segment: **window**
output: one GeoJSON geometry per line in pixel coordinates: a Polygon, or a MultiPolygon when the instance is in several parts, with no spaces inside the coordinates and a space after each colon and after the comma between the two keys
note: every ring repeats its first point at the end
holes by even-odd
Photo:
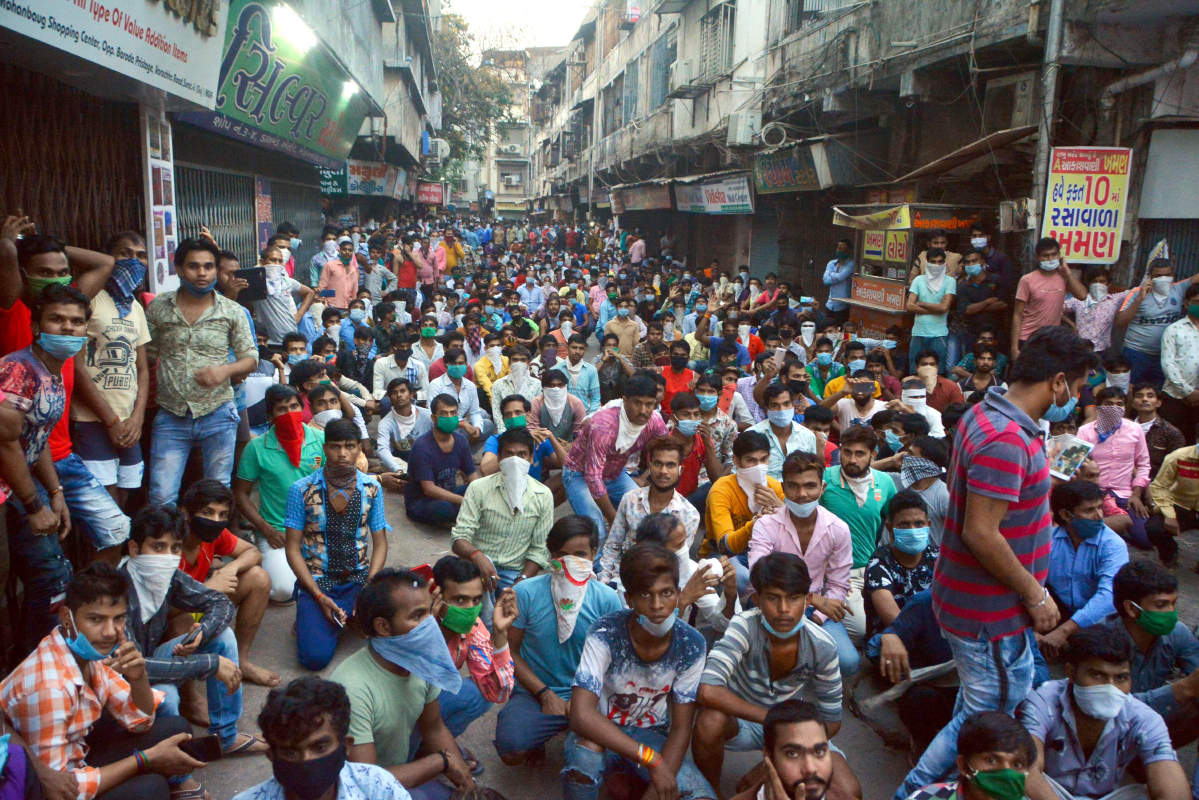
{"type": "Polygon", "coordinates": [[[607,136],[623,126],[623,96],[624,78],[623,73],[604,89],[602,97],[603,102],[602,135],[607,136]]]}
{"type": "Polygon", "coordinates": [[[624,78],[624,102],[623,116],[624,124],[628,124],[638,117],[638,105],[637,101],[639,92],[639,58],[634,58],[627,63],[624,78]]]}
{"type": "Polygon", "coordinates": [[[669,91],[669,71],[677,56],[677,30],[673,28],[656,40],[651,48],[650,58],[649,95],[649,106],[647,111],[655,110],[666,101],[666,96],[669,91]]]}
{"type": "Polygon", "coordinates": [[[785,0],[786,14],[786,33],[790,33],[816,21],[828,12],[840,9],[854,4],[858,0],[785,0]]]}
{"type": "Polygon", "coordinates": [[[702,80],[706,82],[713,82],[730,71],[733,61],[733,36],[735,17],[735,4],[725,1],[701,18],[700,43],[701,57],[699,73],[702,80]]]}

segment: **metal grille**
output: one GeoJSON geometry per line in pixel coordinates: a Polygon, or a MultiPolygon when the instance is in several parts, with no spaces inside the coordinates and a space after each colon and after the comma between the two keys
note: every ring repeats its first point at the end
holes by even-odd
{"type": "Polygon", "coordinates": [[[707,84],[714,82],[729,71],[732,65],[734,28],[736,8],[734,2],[723,2],[701,18],[700,41],[701,57],[699,78],[707,84]]]}
{"type": "MultiPolygon", "coordinates": [[[[1199,220],[1189,219],[1141,219],[1141,253],[1148,253],[1155,244],[1162,239],[1167,239],[1171,260],[1175,266],[1177,278],[1184,278],[1195,274],[1199,268],[1199,220]]],[[[1134,271],[1131,281],[1139,281],[1143,279],[1145,262],[1143,255],[1134,271]]]]}
{"type": "Polygon", "coordinates": [[[232,251],[246,265],[257,264],[257,239],[255,229],[254,183],[252,176],[228,173],[192,166],[182,166],[176,163],[177,210],[181,237],[188,238],[197,237],[201,226],[207,226],[221,248],[232,251]]]}
{"type": "Polygon", "coordinates": [[[109,102],[87,94],[51,78],[0,63],[0,96],[26,100],[10,108],[10,120],[0,141],[0,206],[4,213],[15,213],[18,208],[35,221],[40,229],[81,247],[100,248],[109,236],[121,230],[144,230],[144,214],[138,110],[134,105],[109,102]]]}
{"type": "Polygon", "coordinates": [[[319,249],[322,229],[324,224],[319,187],[271,179],[272,211],[275,227],[287,220],[301,230],[302,245],[294,255],[296,262],[296,280],[307,283],[309,277],[308,272],[311,259],[319,249]]]}

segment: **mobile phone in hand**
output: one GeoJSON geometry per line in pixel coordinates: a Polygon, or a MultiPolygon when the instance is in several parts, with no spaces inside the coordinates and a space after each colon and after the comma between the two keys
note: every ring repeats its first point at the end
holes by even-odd
{"type": "Polygon", "coordinates": [[[179,744],[179,748],[192,758],[205,763],[220,760],[223,754],[220,745],[219,737],[214,734],[201,737],[195,737],[179,744]]]}
{"type": "Polygon", "coordinates": [[[198,627],[195,627],[188,633],[180,643],[181,646],[188,646],[192,644],[202,632],[202,628],[198,627]]]}

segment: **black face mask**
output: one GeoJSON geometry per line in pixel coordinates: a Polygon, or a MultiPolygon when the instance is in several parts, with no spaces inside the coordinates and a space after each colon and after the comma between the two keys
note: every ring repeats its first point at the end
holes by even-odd
{"type": "Polygon", "coordinates": [[[675,355],[670,357],[670,363],[672,368],[676,371],[681,371],[686,368],[688,357],[686,356],[675,355]]]}
{"type": "Polygon", "coordinates": [[[802,394],[805,387],[804,381],[796,380],[791,380],[786,384],[790,391],[795,395],[802,394]]]}
{"type": "Polygon", "coordinates": [[[339,774],[346,761],[346,748],[343,742],[336,750],[322,757],[305,761],[286,761],[276,758],[272,763],[274,777],[286,791],[304,800],[316,800],[338,781],[339,774]]]}
{"type": "Polygon", "coordinates": [[[191,532],[204,542],[211,543],[215,541],[227,527],[227,523],[197,516],[192,516],[189,521],[189,525],[191,532]]]}
{"type": "Polygon", "coordinates": [[[395,349],[395,357],[401,362],[407,361],[412,353],[412,347],[403,347],[395,349]]]}

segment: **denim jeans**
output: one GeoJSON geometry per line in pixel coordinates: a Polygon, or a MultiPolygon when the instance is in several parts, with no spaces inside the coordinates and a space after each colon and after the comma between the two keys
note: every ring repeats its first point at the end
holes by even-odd
{"type": "Polygon", "coordinates": [[[121,545],[129,538],[130,518],[124,514],[113,498],[87,467],[79,455],[73,453],[53,463],[63,489],[63,495],[71,515],[72,522],[78,522],[86,532],[94,547],[99,550],[121,545]]]}
{"type": "Polygon", "coordinates": [[[961,359],[968,346],[972,347],[972,341],[967,345],[967,339],[972,339],[971,333],[963,332],[957,332],[951,331],[946,340],[947,348],[945,362],[943,371],[947,374],[961,359]]]}
{"type": "Polygon", "coordinates": [[[942,630],[956,661],[960,687],[955,704],[953,717],[928,746],[918,763],[908,774],[894,796],[894,800],[905,800],[920,787],[946,780],[956,769],[956,742],[959,730],[967,717],[979,711],[996,710],[1013,714],[1017,705],[1024,699],[1032,687],[1034,666],[1033,652],[1037,646],[1033,630],[1027,627],[1023,632],[992,641],[983,638],[969,639],[942,630]]]}
{"type": "Polygon", "coordinates": [[[1155,355],[1142,352],[1125,346],[1121,349],[1123,357],[1129,362],[1131,369],[1131,376],[1130,380],[1132,385],[1144,382],[1150,382],[1160,390],[1165,380],[1161,365],[1160,354],[1155,355]]]}
{"type": "Polygon", "coordinates": [[[156,506],[176,503],[181,482],[192,447],[199,443],[203,460],[204,476],[218,480],[228,486],[231,481],[236,440],[240,417],[234,402],[229,401],[210,413],[197,418],[192,416],[180,417],[160,408],[153,419],[150,456],[149,505],[156,506]]]}
{"type": "Polygon", "coordinates": [[[508,702],[501,707],[497,718],[494,744],[497,752],[501,756],[532,751],[543,747],[547,741],[568,728],[567,716],[547,715],[542,712],[540,702],[518,684],[508,702]]]}
{"type": "MultiPolygon", "coordinates": [[[[647,781],[649,777],[647,769],[639,764],[634,765],[623,757],[609,751],[597,752],[580,745],[576,734],[572,731],[568,736],[565,745],[565,764],[562,771],[564,800],[597,800],[605,775],[615,770],[630,772],[647,781]],[[576,772],[589,780],[584,782],[572,780],[567,776],[576,772]]],[[[676,775],[679,800],[696,800],[716,797],[715,792],[697,768],[688,751],[676,775]]],[[[667,737],[665,732],[657,729],[621,727],[623,733],[638,742],[661,752],[667,737]]]]}
{"type": "MultiPolygon", "coordinates": [[[[329,622],[315,598],[297,585],[295,589],[297,648],[298,660],[305,669],[319,671],[328,665],[335,653],[342,629],[329,622]]],[[[363,585],[355,583],[346,583],[337,585],[325,592],[345,613],[348,619],[353,615],[354,605],[363,585]]]]}
{"type": "MultiPolygon", "coordinates": [[[[491,707],[491,703],[484,698],[477,686],[471,678],[464,677],[458,694],[452,694],[444,690],[439,693],[438,700],[442,720],[453,737],[461,736],[473,722],[483,716],[491,707]]],[[[414,759],[423,740],[419,726],[415,726],[410,738],[409,761],[414,759]]]]}
{"type": "MultiPolygon", "coordinates": [[[[405,511],[410,520],[417,522],[440,526],[450,526],[455,522],[460,506],[445,500],[430,499],[422,497],[405,500],[405,511]]],[[[458,485],[451,490],[456,494],[464,496],[466,485],[458,485]]]]}
{"type": "Polygon", "coordinates": [[[687,498],[690,503],[696,508],[702,518],[706,512],[707,499],[713,482],[709,481],[698,486],[687,498]]]}
{"type": "Polygon", "coordinates": [[[504,589],[512,587],[521,573],[521,570],[496,567],[496,571],[499,578],[497,589],[493,592],[485,591],[483,595],[480,617],[489,631],[491,631],[495,597],[504,589]]]}
{"type": "Polygon", "coordinates": [[[911,336],[909,350],[909,372],[914,375],[916,371],[918,356],[926,350],[936,353],[938,360],[938,374],[944,374],[948,372],[947,359],[948,347],[947,336],[931,337],[911,336]]]}
{"type": "MultiPolygon", "coordinates": [[[[842,623],[826,618],[820,626],[834,638],[837,648],[841,676],[844,682],[857,673],[860,666],[861,656],[851,640],[848,631],[842,623]]],[[[814,620],[813,609],[809,606],[806,613],[809,618],[814,620]]]]}
{"type": "MultiPolygon", "coordinates": [[[[601,549],[607,534],[607,521],[593,497],[590,489],[582,473],[564,467],[562,472],[563,482],[568,501],[574,513],[590,518],[596,523],[599,533],[599,544],[601,549]]],[[[637,488],[636,484],[628,473],[622,470],[615,478],[604,483],[610,502],[614,508],[618,507],[621,499],[626,493],[637,488]]]]}
{"type": "MultiPolygon", "coordinates": [[[[9,553],[13,571],[20,580],[24,588],[20,619],[19,639],[22,646],[21,656],[34,649],[42,638],[57,626],[58,618],[54,608],[65,596],[66,589],[73,573],[72,565],[63,552],[58,534],[35,535],[28,522],[23,506],[14,494],[6,500],[9,553]]],[[[48,498],[35,477],[34,482],[39,498],[48,506],[48,498]]]]}
{"type": "MultiPolygon", "coordinates": [[[[242,691],[240,687],[233,694],[229,694],[226,685],[214,674],[206,679],[206,691],[210,723],[208,733],[219,735],[222,748],[228,748],[234,744],[238,734],[238,722],[242,713],[242,691]]],[[[238,645],[232,628],[227,626],[214,639],[202,641],[197,652],[225,657],[236,664],[238,663],[238,645]]],[[[154,684],[153,688],[163,691],[166,695],[157,713],[169,716],[179,716],[179,687],[174,683],[154,684]]],[[[185,639],[185,634],[162,643],[154,650],[154,657],[164,659],[171,658],[174,647],[185,639]]]]}

